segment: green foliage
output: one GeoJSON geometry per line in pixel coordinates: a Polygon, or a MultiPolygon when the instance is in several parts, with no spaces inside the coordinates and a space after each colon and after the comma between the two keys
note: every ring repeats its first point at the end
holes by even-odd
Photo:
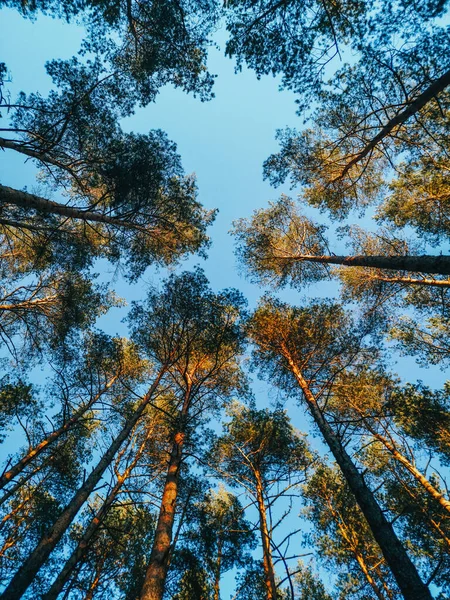
{"type": "Polygon", "coordinates": [[[364,0],[343,0],[339,2],[309,0],[301,5],[295,2],[234,0],[228,3],[227,21],[230,38],[227,44],[227,53],[236,57],[238,68],[245,64],[255,70],[258,77],[269,74],[281,75],[283,86],[298,93],[301,107],[307,106],[311,99],[321,91],[327,81],[329,64],[337,61],[346,50],[369,53],[371,49],[378,53],[389,44],[394,36],[399,46],[407,41],[412,47],[423,30],[427,28],[428,23],[445,12],[446,0],[433,0],[427,2],[383,0],[375,5],[364,0]]]}
{"type": "Polygon", "coordinates": [[[295,576],[295,590],[298,595],[298,600],[332,600],[332,596],[327,592],[323,583],[317,574],[315,574],[310,566],[305,566],[302,561],[299,561],[298,570],[295,576]]]}
{"type": "MultiPolygon", "coordinates": [[[[342,476],[336,468],[332,469],[324,465],[319,465],[313,475],[303,489],[303,495],[306,504],[305,515],[313,526],[313,532],[309,535],[323,564],[330,570],[338,573],[338,588],[340,592],[339,598],[363,598],[372,597],[376,589],[382,598],[388,589],[392,595],[396,588],[380,550],[363,515],[342,476]]],[[[319,594],[319,598],[329,597],[320,582],[317,586],[312,579],[314,592],[319,594]]],[[[310,573],[306,572],[306,585],[311,585],[310,573]]]]}
{"type": "Polygon", "coordinates": [[[207,70],[205,65],[209,36],[215,25],[218,17],[218,5],[212,0],[183,0],[179,2],[165,2],[158,0],[146,3],[132,1],[124,2],[117,0],[67,0],[60,2],[53,0],[34,0],[25,3],[18,0],[8,0],[3,4],[18,9],[25,17],[34,18],[39,11],[68,21],[78,18],[87,28],[87,37],[83,45],[83,53],[101,54],[110,72],[114,74],[117,90],[123,85],[120,96],[124,99],[136,96],[144,104],[154,100],[159,88],[169,83],[207,99],[211,96],[213,77],[207,70]]]}
{"type": "Polygon", "coordinates": [[[410,437],[438,453],[447,464],[450,460],[450,388],[447,383],[442,391],[433,391],[419,382],[415,384],[410,383],[402,388],[394,390],[389,399],[388,407],[397,425],[410,437]]]}
{"type": "Polygon", "coordinates": [[[33,280],[12,278],[3,289],[3,297],[0,306],[0,337],[7,348],[16,358],[21,354],[22,359],[27,355],[41,354],[45,350],[60,348],[64,344],[69,347],[73,338],[92,327],[98,317],[106,312],[110,307],[119,304],[113,293],[107,291],[106,286],[96,284],[94,277],[88,277],[76,272],[64,271],[47,276],[42,275],[33,280]]]}
{"type": "Polygon", "coordinates": [[[171,596],[171,600],[212,600],[213,596],[212,588],[208,574],[201,561],[194,552],[183,549],[177,556],[177,568],[182,570],[183,574],[177,584],[177,590],[175,594],[171,596]]]}
{"type": "Polygon", "coordinates": [[[267,597],[267,589],[264,578],[264,571],[262,561],[252,561],[246,569],[238,574],[237,579],[237,591],[235,596],[236,600],[260,600],[267,597]]]}
{"type": "Polygon", "coordinates": [[[293,428],[285,411],[281,409],[269,410],[259,410],[254,407],[248,407],[235,402],[228,410],[229,420],[225,426],[225,433],[217,442],[215,450],[221,471],[231,476],[229,483],[233,485],[240,481],[244,482],[255,481],[255,477],[260,477],[265,485],[290,481],[304,475],[312,459],[305,437],[293,428]]]}
{"type": "Polygon", "coordinates": [[[265,296],[252,316],[249,326],[250,339],[254,342],[253,355],[253,363],[266,378],[289,394],[297,395],[299,391],[292,372],[288,354],[309,382],[312,389],[317,382],[321,390],[325,381],[333,379],[335,372],[339,372],[344,365],[358,362],[366,356],[376,357],[376,348],[370,348],[363,343],[366,336],[372,332],[373,323],[369,317],[359,324],[341,305],[329,301],[313,302],[301,307],[294,307],[269,296],[265,296]]]}
{"type": "Polygon", "coordinates": [[[133,339],[151,361],[159,365],[167,364],[172,376],[182,391],[190,381],[192,395],[206,410],[220,407],[223,401],[229,400],[236,391],[246,392],[246,382],[239,364],[244,342],[245,300],[239,292],[233,289],[215,293],[210,290],[207,280],[201,269],[191,273],[185,272],[178,276],[172,275],[165,282],[160,291],[150,290],[145,303],[134,303],[128,317],[133,339]]]}
{"type": "Polygon", "coordinates": [[[212,580],[235,567],[243,567],[249,559],[247,551],[255,547],[255,538],[252,525],[245,519],[244,510],[237,497],[220,487],[217,492],[210,490],[202,501],[196,504],[194,512],[190,519],[194,517],[197,523],[197,528],[186,532],[185,539],[190,543],[201,560],[201,564],[205,567],[212,580]]]}
{"type": "MultiPolygon", "coordinates": [[[[76,593],[78,598],[86,594],[95,580],[95,598],[103,599],[110,598],[112,594],[118,594],[125,600],[134,600],[139,595],[143,582],[147,557],[150,552],[155,523],[154,515],[147,505],[136,506],[127,502],[117,502],[111,508],[90,542],[88,550],[68,584],[68,588],[73,590],[72,594],[76,593]]],[[[72,533],[73,540],[77,541],[80,530],[74,529],[72,533]]]]}
{"type": "Polygon", "coordinates": [[[289,284],[297,288],[320,280],[329,275],[326,265],[301,260],[303,256],[317,256],[328,254],[327,243],[324,237],[325,227],[316,225],[299,211],[290,198],[283,196],[275,203],[270,203],[269,208],[256,210],[251,219],[241,219],[235,222],[233,232],[238,244],[236,254],[241,264],[250,276],[251,280],[261,284],[269,284],[273,287],[283,286],[289,284]]]}

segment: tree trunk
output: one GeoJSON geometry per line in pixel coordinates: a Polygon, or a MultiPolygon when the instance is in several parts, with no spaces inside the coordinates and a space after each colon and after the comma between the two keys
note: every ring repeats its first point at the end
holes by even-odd
{"type": "Polygon", "coordinates": [[[172,533],[175,517],[176,503],[178,492],[178,485],[179,473],[182,461],[182,452],[185,436],[183,432],[178,432],[174,438],[162,498],[154,540],[144,584],[141,593],[141,600],[161,600],[164,592],[165,582],[167,577],[168,565],[172,539],[172,533]]]}
{"type": "Polygon", "coordinates": [[[377,502],[371,490],[367,487],[363,477],[354,464],[339,440],[324,417],[311,391],[300,370],[294,362],[287,348],[283,346],[283,353],[302,391],[311,414],[323,436],[343,474],[359,506],[367,521],[387,563],[393,574],[405,600],[433,600],[428,588],[422,581],[416,569],[377,502]]]}
{"type": "Polygon", "coordinates": [[[368,430],[374,438],[380,442],[390,453],[395,459],[403,465],[416,480],[427,492],[432,497],[438,502],[443,509],[450,513],[450,503],[429,481],[405,456],[396,449],[395,445],[382,435],[376,432],[370,425],[366,424],[368,430]]]}
{"type": "Polygon", "coordinates": [[[97,394],[85,405],[81,407],[60,427],[47,436],[48,437],[33,448],[28,451],[26,455],[21,458],[18,462],[7,471],[2,474],[0,478],[0,489],[2,489],[28,465],[33,460],[54,442],[64,433],[71,429],[79,420],[95,403],[118,379],[118,374],[110,379],[101,392],[97,394]]]}
{"type": "Polygon", "coordinates": [[[98,529],[104,517],[112,505],[124,483],[129,477],[142,455],[146,444],[150,436],[153,432],[154,428],[148,429],[143,442],[135,454],[131,463],[122,474],[118,476],[115,484],[102,505],[92,520],[87,527],[81,539],[62,569],[48,592],[43,596],[42,600],[56,600],[73,571],[85,554],[91,539],[98,529]]]}
{"type": "Polygon", "coordinates": [[[356,266],[391,270],[430,273],[446,275],[450,275],[450,256],[439,255],[437,256],[424,255],[418,256],[386,256],[382,255],[374,256],[370,255],[340,256],[333,256],[323,255],[319,256],[311,255],[296,255],[285,260],[312,262],[324,264],[333,264],[354,267],[356,266]]]}
{"type": "MultiPolygon", "coordinates": [[[[11,188],[6,186],[0,185],[0,201],[1,203],[14,205],[25,209],[36,210],[41,213],[57,215],[72,219],[107,224],[122,228],[133,229],[144,229],[137,224],[97,212],[82,209],[62,204],[22,191],[11,188]]],[[[21,227],[19,222],[18,227],[21,227]]]]}
{"type": "Polygon", "coordinates": [[[214,590],[214,600],[220,600],[220,582],[221,572],[222,550],[222,542],[223,541],[219,540],[218,545],[218,552],[217,556],[215,573],[214,590]]]}
{"type": "MultiPolygon", "coordinates": [[[[172,536],[178,492],[178,484],[179,474],[182,462],[182,454],[185,438],[185,434],[182,428],[174,436],[161,503],[152,549],[140,598],[144,600],[162,600],[170,560],[172,545],[172,536]]],[[[187,382],[183,405],[180,412],[181,422],[183,426],[190,407],[192,382],[190,375],[186,371],[185,375],[187,382]]]]}
{"type": "Polygon", "coordinates": [[[443,280],[431,279],[420,279],[405,277],[384,277],[375,275],[371,275],[369,279],[372,280],[385,282],[390,283],[398,283],[408,285],[429,287],[450,288],[450,280],[448,279],[443,280]]]}
{"type": "MultiPolygon", "coordinates": [[[[45,150],[40,151],[34,150],[27,145],[26,142],[20,142],[3,138],[0,138],[0,148],[13,150],[30,157],[38,160],[45,164],[51,164],[58,167],[64,169],[68,168],[61,162],[47,154],[45,150]]],[[[65,157],[66,159],[69,157],[65,157]]]]}
{"type": "Polygon", "coordinates": [[[44,536],[15,575],[1,596],[2,600],[19,600],[31,584],[34,578],[58,543],[72,522],[78,512],[96,486],[118,450],[129,435],[146,408],[157,388],[166,368],[163,367],[152,385],[133,415],[127,422],[94,469],[51,528],[44,536]]]}
{"type": "Polygon", "coordinates": [[[385,596],[382,593],[380,589],[372,576],[366,564],[363,556],[358,552],[354,550],[354,555],[357,562],[360,568],[366,579],[373,591],[376,597],[380,600],[385,600],[385,596]]]}
{"type": "Polygon", "coordinates": [[[263,562],[266,590],[266,600],[276,600],[277,596],[277,590],[275,580],[275,576],[270,542],[271,541],[267,523],[266,509],[264,501],[263,486],[260,475],[257,471],[254,471],[256,479],[256,484],[257,500],[259,516],[261,539],[263,550],[263,562]]]}

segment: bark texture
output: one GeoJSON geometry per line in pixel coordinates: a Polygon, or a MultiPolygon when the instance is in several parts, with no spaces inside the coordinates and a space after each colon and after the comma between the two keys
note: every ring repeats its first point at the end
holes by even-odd
{"type": "Polygon", "coordinates": [[[354,267],[358,266],[363,267],[402,271],[430,273],[445,275],[450,275],[450,256],[439,255],[437,256],[424,255],[418,256],[386,256],[382,255],[374,256],[357,255],[353,256],[333,256],[324,255],[320,256],[308,255],[291,256],[289,260],[297,261],[314,262],[324,264],[333,264],[354,267]]]}
{"type": "Polygon", "coordinates": [[[277,592],[273,562],[270,541],[270,536],[267,523],[266,507],[264,501],[263,487],[261,477],[257,470],[255,473],[258,511],[259,513],[259,520],[261,536],[261,540],[263,549],[263,562],[266,590],[266,600],[276,600],[277,596],[277,592]]]}
{"type": "Polygon", "coordinates": [[[131,222],[97,212],[82,209],[71,206],[58,203],[27,192],[14,189],[6,186],[0,185],[0,202],[6,204],[14,205],[25,209],[36,210],[42,213],[58,215],[64,217],[78,220],[101,223],[129,229],[143,229],[143,228],[131,222]]]}
{"type": "Polygon", "coordinates": [[[178,481],[182,458],[182,452],[185,436],[182,432],[175,435],[170,457],[156,530],[155,537],[144,584],[141,593],[141,600],[162,600],[169,563],[172,539],[172,534],[175,517],[176,503],[178,492],[178,481]]]}

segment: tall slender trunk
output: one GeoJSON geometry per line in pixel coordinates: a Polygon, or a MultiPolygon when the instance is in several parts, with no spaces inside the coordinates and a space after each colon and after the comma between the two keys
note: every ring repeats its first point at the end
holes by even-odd
{"type": "Polygon", "coordinates": [[[73,427],[80,419],[95,403],[117,380],[119,376],[115,374],[107,383],[101,391],[90,399],[86,404],[82,406],[60,427],[47,436],[48,437],[32,448],[13,466],[2,474],[0,478],[0,490],[16,476],[33,460],[60,437],[63,434],[73,427]]]}
{"type": "Polygon", "coordinates": [[[222,551],[222,541],[220,538],[218,542],[218,547],[216,565],[215,573],[214,590],[214,600],[220,600],[220,583],[221,573],[222,551]]]}
{"type": "Polygon", "coordinates": [[[428,588],[421,579],[415,567],[395,533],[393,528],[382,511],[371,491],[367,486],[363,477],[353,462],[338,438],[324,417],[317,402],[301,372],[293,360],[286,346],[283,346],[282,350],[292,372],[301,388],[309,410],[325,441],[329,447],[349,486],[378,544],[387,563],[391,570],[405,600],[433,600],[428,588]]]}
{"type": "Polygon", "coordinates": [[[164,592],[165,581],[167,577],[168,565],[172,539],[172,534],[175,517],[176,503],[178,492],[178,481],[182,458],[182,451],[185,437],[184,433],[178,432],[174,438],[164,487],[155,536],[145,580],[141,593],[141,600],[161,600],[164,592]]]}
{"type": "MultiPolygon", "coordinates": [[[[181,429],[174,436],[163,492],[153,545],[140,598],[144,600],[162,600],[170,559],[173,530],[178,492],[178,486],[179,474],[182,462],[182,454],[185,438],[185,432],[181,429]]],[[[183,424],[188,413],[191,397],[191,385],[189,380],[180,417],[183,424]]]]}
{"type": "Polygon", "coordinates": [[[96,570],[94,578],[84,598],[84,600],[92,600],[94,596],[95,591],[97,588],[100,582],[101,575],[104,564],[104,560],[102,560],[96,570]]]}
{"type": "Polygon", "coordinates": [[[155,392],[167,367],[162,367],[154,382],[134,413],[128,420],[84,483],[79,489],[54,524],[41,540],[15,575],[1,596],[2,600],[19,600],[31,584],[34,578],[58,543],[72,522],[78,512],[96,486],[118,450],[129,435],[146,408],[155,392]]]}
{"type": "MultiPolygon", "coordinates": [[[[58,203],[29,193],[11,188],[7,186],[0,185],[0,203],[14,205],[25,209],[36,210],[42,213],[57,215],[72,219],[112,225],[116,227],[131,229],[144,229],[144,228],[129,221],[123,220],[117,217],[112,217],[102,213],[83,209],[58,203]]],[[[20,227],[20,222],[17,226],[20,227]]]]}
{"type": "Polygon", "coordinates": [[[42,600],[56,600],[75,567],[84,556],[88,548],[91,539],[98,529],[108,511],[112,505],[124,483],[128,479],[143,453],[146,444],[154,428],[149,428],[142,443],[134,456],[132,461],[122,474],[118,474],[116,482],[102,505],[96,513],[84,532],[78,544],[64,565],[56,579],[47,593],[43,596],[42,600]]]}
{"type": "Polygon", "coordinates": [[[430,287],[449,288],[450,286],[450,279],[441,280],[435,279],[421,279],[406,277],[384,277],[376,275],[371,275],[369,279],[379,281],[390,283],[399,283],[407,285],[420,286],[430,287]]]}
{"type": "Polygon", "coordinates": [[[376,597],[380,600],[385,600],[385,597],[381,590],[372,576],[367,565],[363,556],[361,553],[355,550],[354,555],[359,567],[373,591],[376,597]]]}
{"type": "Polygon", "coordinates": [[[450,256],[439,255],[437,256],[424,255],[418,256],[413,255],[403,256],[363,255],[348,256],[322,255],[297,255],[289,257],[285,257],[284,260],[303,262],[312,262],[324,264],[333,264],[354,267],[356,266],[401,271],[405,271],[431,273],[446,275],[450,275],[450,256]]]}
{"type": "Polygon", "coordinates": [[[255,470],[257,502],[258,508],[262,547],[263,547],[263,564],[266,589],[266,600],[276,600],[277,596],[277,590],[275,580],[275,576],[270,542],[271,540],[267,523],[266,507],[264,501],[263,486],[260,474],[257,470],[255,470]]]}
{"type": "Polygon", "coordinates": [[[368,430],[374,438],[383,444],[383,445],[395,459],[403,465],[415,479],[427,492],[432,497],[438,502],[443,509],[450,513],[450,503],[430,482],[403,454],[398,451],[394,443],[390,442],[387,438],[379,433],[372,427],[366,423],[366,426],[368,430]]]}

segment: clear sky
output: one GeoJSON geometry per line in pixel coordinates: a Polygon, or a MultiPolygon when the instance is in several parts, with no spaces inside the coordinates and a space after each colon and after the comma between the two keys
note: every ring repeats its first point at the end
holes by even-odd
{"type": "MultiPolygon", "coordinates": [[[[204,269],[214,289],[239,287],[253,307],[263,291],[239,276],[233,251],[233,241],[229,233],[234,219],[250,216],[254,210],[277,198],[282,191],[293,195],[287,188],[274,189],[262,180],[262,162],[277,149],[275,130],[286,126],[301,127],[301,120],[296,114],[295,95],[278,89],[278,80],[270,77],[259,79],[249,70],[235,75],[233,62],[223,56],[225,32],[218,30],[217,39],[223,50],[211,49],[209,63],[210,71],[218,74],[214,88],[215,98],[207,104],[170,87],[162,90],[154,104],[142,109],[122,124],[125,129],[143,133],[156,128],[164,130],[177,145],[186,172],[197,174],[200,201],[208,208],[219,208],[219,214],[210,232],[213,242],[207,262],[196,258],[184,262],[186,268],[199,263],[204,269]]],[[[77,52],[83,33],[81,28],[41,16],[35,21],[25,20],[12,10],[2,10],[0,14],[0,47],[2,59],[10,70],[12,81],[9,85],[12,100],[20,90],[27,92],[39,91],[45,96],[51,82],[44,70],[45,61],[54,58],[68,58],[77,52]]],[[[26,165],[22,157],[12,152],[4,152],[0,157],[0,178],[3,185],[33,190],[35,170],[30,160],[26,165]]],[[[401,359],[396,368],[404,379],[414,380],[421,378],[434,387],[439,387],[446,378],[439,370],[420,370],[412,359],[401,359]]],[[[165,273],[149,270],[142,281],[132,287],[120,279],[114,282],[115,291],[128,301],[143,298],[146,284],[157,285],[165,273]]],[[[119,322],[125,309],[114,309],[98,323],[112,334],[126,334],[126,327],[119,322]]],[[[310,288],[308,295],[335,295],[335,284],[325,283],[310,288]]],[[[255,391],[260,405],[267,402],[267,385],[257,381],[255,391]]],[[[306,425],[298,408],[290,412],[296,425],[304,429],[306,425]]],[[[284,290],[282,296],[294,304],[301,300],[300,293],[284,290]]],[[[111,280],[114,271],[107,269],[102,274],[102,280],[111,280]]]]}

